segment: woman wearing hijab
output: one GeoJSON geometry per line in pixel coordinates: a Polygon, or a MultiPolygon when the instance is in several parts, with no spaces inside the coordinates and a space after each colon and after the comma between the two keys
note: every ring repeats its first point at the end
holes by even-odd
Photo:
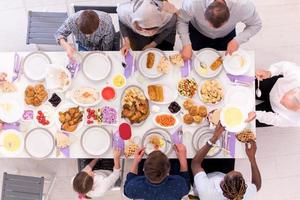
{"type": "Polygon", "coordinates": [[[129,49],[138,50],[143,50],[149,48],[158,48],[162,50],[172,50],[175,42],[176,30],[176,15],[163,10],[163,0],[130,0],[130,1],[120,4],[117,9],[118,17],[119,15],[120,29],[123,40],[123,46],[121,51],[126,55],[129,49]]]}

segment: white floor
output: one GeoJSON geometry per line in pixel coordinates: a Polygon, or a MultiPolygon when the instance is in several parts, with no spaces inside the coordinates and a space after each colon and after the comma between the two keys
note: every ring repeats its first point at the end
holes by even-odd
{"type": "MultiPolygon", "coordinates": [[[[299,185],[300,179],[300,129],[291,129],[267,128],[265,129],[258,129],[258,148],[257,157],[263,180],[263,185],[255,200],[300,200],[300,194],[299,185]]],[[[300,39],[299,35],[300,29],[300,0],[253,0],[257,7],[263,21],[263,30],[242,48],[255,50],[256,54],[256,64],[257,68],[265,68],[272,63],[282,60],[286,60],[293,61],[300,64],[300,39]]],[[[22,0],[0,0],[0,51],[30,51],[36,48],[33,46],[27,46],[25,42],[27,23],[27,10],[44,11],[64,11],[69,10],[70,3],[109,5],[115,5],[121,1],[117,0],[22,0]]],[[[2,159],[0,162],[0,174],[5,171],[13,171],[17,167],[25,168],[33,172],[37,170],[52,171],[57,173],[58,179],[50,200],[72,200],[77,199],[71,188],[70,180],[77,170],[76,160],[57,160],[35,161],[30,160],[2,159]]],[[[244,173],[248,180],[251,178],[249,164],[247,160],[237,160],[236,164],[236,168],[244,173]]],[[[113,200],[122,199],[121,195],[113,193],[101,199],[115,199],[113,200]]],[[[170,0],[180,6],[181,0],[170,0]]]]}

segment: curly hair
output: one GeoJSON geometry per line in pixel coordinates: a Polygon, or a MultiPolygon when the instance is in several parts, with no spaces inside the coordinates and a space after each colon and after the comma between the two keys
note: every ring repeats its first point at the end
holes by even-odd
{"type": "Polygon", "coordinates": [[[230,176],[226,175],[222,184],[220,185],[223,192],[223,195],[230,200],[241,200],[244,198],[244,194],[246,193],[247,186],[243,177],[241,176],[230,176]]]}

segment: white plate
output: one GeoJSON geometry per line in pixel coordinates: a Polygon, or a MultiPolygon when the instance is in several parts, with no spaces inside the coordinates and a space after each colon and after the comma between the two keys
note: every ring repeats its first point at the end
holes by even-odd
{"type": "Polygon", "coordinates": [[[56,91],[57,92],[64,92],[70,88],[72,81],[71,75],[69,71],[66,68],[53,65],[49,65],[49,66],[47,69],[46,86],[47,89],[56,91]],[[63,86],[60,83],[59,76],[58,76],[60,72],[65,72],[67,75],[69,83],[63,86]]]}
{"type": "Polygon", "coordinates": [[[169,104],[177,99],[178,95],[178,91],[177,93],[175,88],[174,90],[171,86],[164,84],[154,83],[150,83],[152,84],[147,85],[144,89],[147,100],[148,99],[153,103],[157,104],[161,104],[161,105],[165,104],[169,104]],[[150,99],[148,91],[148,86],[150,85],[159,85],[163,87],[163,91],[164,101],[161,102],[153,101],[150,99]]]}
{"type": "Polygon", "coordinates": [[[223,65],[221,65],[218,69],[214,71],[210,69],[211,64],[217,60],[221,55],[219,52],[214,49],[210,48],[205,48],[195,53],[193,60],[193,67],[195,71],[196,71],[198,75],[204,78],[211,78],[217,76],[222,70],[223,65]],[[201,69],[200,65],[200,61],[207,66],[207,71],[208,72],[204,73],[199,70],[201,69]]]}
{"type": "Polygon", "coordinates": [[[44,105],[45,106],[38,107],[34,112],[34,121],[36,124],[38,126],[42,128],[48,128],[54,125],[55,113],[52,108],[52,107],[44,105]],[[37,119],[38,111],[42,111],[45,114],[46,111],[46,120],[50,121],[48,125],[43,125],[40,123],[39,123],[37,119]]]}
{"type": "Polygon", "coordinates": [[[153,123],[158,127],[162,129],[171,129],[177,126],[178,125],[178,121],[177,117],[173,114],[168,113],[166,112],[162,112],[164,113],[159,113],[154,115],[153,119],[153,123]],[[172,115],[173,116],[175,120],[175,124],[172,126],[166,127],[161,125],[156,122],[156,117],[160,115],[164,115],[164,114],[168,115],[172,115]]]}
{"type": "Polygon", "coordinates": [[[240,106],[242,105],[245,110],[245,111],[249,112],[254,110],[255,108],[255,99],[254,90],[251,89],[243,86],[233,86],[235,87],[231,87],[226,93],[225,98],[225,105],[233,105],[240,106]]]}
{"type": "Polygon", "coordinates": [[[71,96],[70,96],[72,101],[76,104],[83,107],[92,107],[98,105],[101,101],[102,99],[100,89],[98,92],[95,88],[83,87],[81,88],[74,88],[71,92],[71,96]],[[85,89],[85,88],[89,90],[93,90],[94,92],[98,94],[98,100],[94,101],[96,102],[90,103],[81,103],[76,100],[74,96],[76,91],[80,89],[85,89]]]}
{"type": "Polygon", "coordinates": [[[24,105],[15,99],[10,98],[8,97],[4,97],[4,96],[0,98],[0,119],[4,122],[8,123],[12,123],[17,121],[22,118],[22,117],[24,110],[24,105]]]}
{"type": "Polygon", "coordinates": [[[139,70],[143,76],[144,76],[151,79],[155,79],[160,77],[164,75],[163,73],[158,71],[157,67],[159,63],[161,58],[166,56],[164,52],[158,49],[152,48],[142,51],[138,58],[137,63],[139,70]],[[151,52],[155,54],[155,59],[153,67],[151,69],[147,68],[147,54],[151,52]]]}
{"type": "Polygon", "coordinates": [[[84,120],[85,118],[83,109],[79,108],[82,112],[83,110],[83,115],[82,120],[78,125],[75,131],[74,132],[70,132],[63,130],[61,130],[61,125],[62,125],[60,121],[59,120],[59,112],[65,112],[70,108],[74,107],[78,107],[79,106],[71,103],[66,103],[62,105],[57,109],[57,110],[55,118],[55,121],[56,125],[59,129],[60,130],[67,133],[73,133],[82,128],[84,124],[84,120]]]}
{"type": "Polygon", "coordinates": [[[250,58],[249,54],[245,51],[243,50],[239,50],[235,52],[230,56],[228,55],[224,57],[224,61],[223,62],[225,70],[229,73],[233,75],[242,75],[247,73],[250,67],[250,58]]]}
{"type": "Polygon", "coordinates": [[[35,52],[28,54],[25,58],[23,64],[23,68],[25,76],[30,79],[34,81],[40,81],[44,80],[47,74],[47,71],[46,71],[49,64],[51,64],[51,61],[49,57],[44,53],[40,52],[35,52]]]}
{"type": "Polygon", "coordinates": [[[226,93],[225,88],[221,81],[222,80],[216,79],[207,79],[209,80],[202,81],[199,86],[198,89],[198,95],[202,103],[208,106],[214,106],[219,104],[224,101],[225,95],[226,93]],[[207,103],[203,101],[203,98],[201,92],[203,86],[206,81],[210,81],[211,80],[215,80],[219,82],[222,88],[223,94],[223,96],[221,100],[215,103],[211,103],[207,102],[207,103]]]}
{"type": "Polygon", "coordinates": [[[0,150],[2,154],[8,157],[11,157],[19,155],[23,150],[24,148],[24,138],[22,133],[17,131],[13,129],[9,129],[4,131],[0,134],[0,146],[1,144],[0,150]],[[19,148],[15,151],[8,151],[8,150],[4,148],[4,140],[7,135],[10,135],[8,134],[12,134],[14,135],[19,139],[20,143],[20,144],[19,148]]]}
{"type": "Polygon", "coordinates": [[[105,54],[101,52],[94,52],[86,55],[83,60],[82,67],[83,72],[87,78],[93,81],[100,81],[105,79],[110,74],[112,67],[112,63],[109,57],[105,54]]]}
{"type": "Polygon", "coordinates": [[[112,145],[112,139],[110,133],[105,129],[99,126],[94,126],[85,130],[82,135],[81,139],[81,143],[82,147],[85,151],[87,153],[93,156],[100,156],[107,152],[112,145]]]}
{"type": "Polygon", "coordinates": [[[25,148],[27,152],[32,158],[39,159],[44,159],[50,156],[52,153],[54,149],[55,145],[55,140],[51,132],[46,129],[41,128],[37,128],[28,132],[25,138],[25,148]]]}
{"type": "Polygon", "coordinates": [[[221,110],[220,117],[220,121],[223,126],[224,126],[227,131],[236,133],[241,131],[248,125],[245,122],[248,116],[248,114],[245,110],[244,108],[236,106],[237,105],[227,105],[221,110]],[[242,114],[241,124],[234,126],[231,127],[226,124],[225,119],[225,111],[230,108],[236,108],[240,110],[242,114]]]}

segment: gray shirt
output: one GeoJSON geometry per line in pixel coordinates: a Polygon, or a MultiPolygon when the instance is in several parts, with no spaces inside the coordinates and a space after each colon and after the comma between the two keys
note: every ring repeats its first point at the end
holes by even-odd
{"type": "Polygon", "coordinates": [[[76,22],[83,11],[80,11],[68,17],[62,25],[54,35],[57,41],[58,41],[62,38],[64,38],[67,42],[67,38],[72,32],[76,38],[76,42],[78,42],[85,48],[90,51],[99,50],[104,51],[108,51],[112,50],[115,31],[110,15],[104,12],[98,11],[94,11],[98,14],[100,21],[100,23],[98,29],[94,33],[89,36],[87,36],[80,31],[76,22]]]}
{"type": "Polygon", "coordinates": [[[239,44],[245,43],[261,29],[262,23],[258,13],[257,12],[255,6],[251,0],[226,0],[226,3],[230,11],[230,17],[228,21],[221,27],[217,29],[211,27],[209,23],[205,18],[204,14],[206,9],[209,5],[207,0],[183,0],[182,8],[180,12],[177,24],[177,30],[179,34],[183,44],[184,45],[192,44],[189,37],[189,22],[202,34],[208,37],[213,39],[225,37],[227,35],[235,29],[237,23],[241,22],[245,24],[246,26],[242,32],[238,34],[235,38],[239,44]]]}

